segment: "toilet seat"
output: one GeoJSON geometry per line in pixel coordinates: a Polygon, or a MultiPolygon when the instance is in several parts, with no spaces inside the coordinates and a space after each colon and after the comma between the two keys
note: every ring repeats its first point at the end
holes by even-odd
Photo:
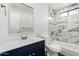
{"type": "Polygon", "coordinates": [[[59,45],[55,44],[52,43],[52,44],[47,45],[48,49],[49,49],[54,52],[61,52],[61,47],[59,45]]]}

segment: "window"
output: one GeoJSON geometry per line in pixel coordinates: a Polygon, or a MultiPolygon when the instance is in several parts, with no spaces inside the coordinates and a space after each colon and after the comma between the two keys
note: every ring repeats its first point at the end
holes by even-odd
{"type": "Polygon", "coordinates": [[[79,9],[77,9],[69,11],[69,15],[76,14],[78,13],[79,9]]]}
{"type": "Polygon", "coordinates": [[[61,13],[60,16],[62,17],[75,14],[79,13],[79,8],[78,8],[76,9],[75,9],[68,11],[61,13]]]}
{"type": "Polygon", "coordinates": [[[60,14],[61,17],[68,16],[68,12],[65,12],[63,13],[60,14]]]}

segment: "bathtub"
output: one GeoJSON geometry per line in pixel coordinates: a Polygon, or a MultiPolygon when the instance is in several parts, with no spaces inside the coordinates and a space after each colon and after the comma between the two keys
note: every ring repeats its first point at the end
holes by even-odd
{"type": "Polygon", "coordinates": [[[61,46],[62,50],[60,53],[67,56],[79,56],[79,46],[71,43],[62,42],[58,41],[53,41],[54,44],[57,44],[61,46]]]}

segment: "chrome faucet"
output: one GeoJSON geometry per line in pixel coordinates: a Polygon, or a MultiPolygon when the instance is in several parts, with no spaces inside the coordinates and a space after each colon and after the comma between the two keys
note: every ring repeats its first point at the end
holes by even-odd
{"type": "Polygon", "coordinates": [[[22,40],[26,40],[27,38],[27,36],[20,36],[22,40]]]}

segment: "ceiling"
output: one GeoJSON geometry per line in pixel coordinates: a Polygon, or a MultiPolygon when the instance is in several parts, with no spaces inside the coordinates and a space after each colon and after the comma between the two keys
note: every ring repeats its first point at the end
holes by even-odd
{"type": "Polygon", "coordinates": [[[61,9],[70,5],[74,3],[49,3],[48,6],[54,10],[56,10],[61,9]]]}

